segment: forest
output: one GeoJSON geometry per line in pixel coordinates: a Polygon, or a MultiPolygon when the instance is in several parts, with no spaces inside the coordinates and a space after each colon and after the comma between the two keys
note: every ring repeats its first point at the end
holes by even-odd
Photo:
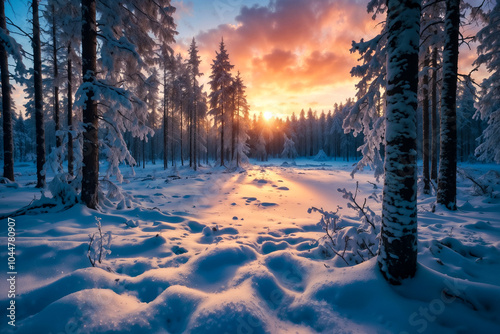
{"type": "MultiPolygon", "coordinates": [[[[0,0],[1,144],[0,210],[2,258],[6,264],[0,300],[9,307],[0,328],[17,333],[148,333],[320,333],[457,333],[475,331],[494,334],[500,330],[500,217],[500,2],[496,0],[370,0],[354,3],[342,0],[173,1],[169,0],[32,0],[26,3],[0,0]],[[311,64],[319,66],[343,52],[356,62],[339,64],[350,72],[354,95],[335,101],[294,103],[292,109],[263,110],[257,90],[277,92],[257,79],[282,72],[292,77],[311,64]],[[276,36],[299,35],[301,16],[321,26],[320,41],[345,20],[370,27],[344,50],[309,51],[275,42],[269,54],[259,55],[255,48],[243,63],[239,35],[267,42],[276,36]],[[213,27],[188,36],[184,19],[205,14],[213,27]],[[282,55],[273,71],[267,61],[271,55],[282,55]],[[261,25],[267,28],[257,38],[248,32],[261,25]],[[233,15],[227,24],[222,13],[233,15]],[[209,33],[215,42],[207,43],[209,33]]],[[[334,73],[323,73],[317,80],[335,86],[334,73]]],[[[313,96],[316,88],[305,80],[297,85],[313,96]]]]}

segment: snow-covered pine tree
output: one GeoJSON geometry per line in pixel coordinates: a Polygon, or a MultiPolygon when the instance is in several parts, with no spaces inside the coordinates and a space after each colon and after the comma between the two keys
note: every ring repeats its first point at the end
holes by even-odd
{"type": "Polygon", "coordinates": [[[5,5],[5,0],[0,0],[0,60],[1,82],[2,97],[3,139],[3,152],[4,163],[3,176],[9,180],[14,181],[14,149],[12,116],[13,114],[11,91],[11,86],[9,80],[10,73],[8,65],[8,57],[12,55],[16,62],[16,72],[21,74],[25,72],[21,54],[21,48],[14,38],[10,36],[6,26],[5,5]]]}
{"type": "Polygon", "coordinates": [[[200,139],[199,136],[199,123],[201,119],[200,115],[202,94],[198,79],[202,74],[199,69],[201,61],[198,54],[198,50],[195,39],[193,37],[188,53],[189,53],[188,66],[190,73],[190,95],[189,100],[190,130],[190,165],[196,171],[198,166],[199,144],[200,139]]]}
{"type": "Polygon", "coordinates": [[[144,85],[146,89],[144,100],[150,110],[149,115],[149,126],[153,131],[153,133],[149,140],[151,152],[151,160],[152,164],[155,164],[156,147],[155,140],[156,136],[157,112],[159,97],[159,84],[160,86],[158,75],[159,77],[158,71],[156,67],[152,67],[150,71],[150,75],[145,81],[144,85]]]}
{"type": "Polygon", "coordinates": [[[400,284],[403,279],[415,276],[417,261],[417,246],[416,167],[416,116],[417,102],[419,30],[420,24],[420,0],[388,0],[387,5],[387,29],[388,33],[387,46],[387,90],[386,133],[385,175],[382,210],[382,222],[380,252],[378,258],[378,264],[383,275],[392,284],[400,284]]]}
{"type": "Polygon", "coordinates": [[[226,146],[225,143],[225,129],[227,122],[227,118],[230,113],[229,109],[231,101],[231,96],[230,92],[233,79],[230,72],[234,66],[230,63],[229,58],[223,39],[222,39],[220,44],[219,51],[216,51],[216,56],[211,66],[212,72],[210,76],[211,81],[209,83],[211,88],[211,92],[209,96],[210,100],[211,114],[213,115],[215,122],[219,123],[220,135],[220,165],[224,167],[224,155],[226,146]]]}
{"type": "Polygon", "coordinates": [[[492,160],[500,164],[500,64],[500,1],[497,0],[495,6],[487,15],[488,19],[487,25],[478,32],[477,37],[480,43],[478,50],[479,56],[475,62],[476,65],[485,65],[491,76],[483,80],[481,95],[477,116],[475,116],[487,121],[487,126],[482,135],[482,142],[477,148],[475,154],[482,160],[492,160]]]}
{"type": "Polygon", "coordinates": [[[235,138],[236,142],[235,147],[235,158],[236,166],[239,167],[241,163],[248,160],[247,154],[249,153],[249,147],[247,142],[249,138],[248,134],[249,112],[249,106],[247,102],[245,93],[246,87],[244,84],[239,71],[233,83],[233,87],[235,99],[234,103],[235,117],[235,121],[236,123],[234,128],[235,132],[235,138]]]}
{"type": "Polygon", "coordinates": [[[474,151],[477,146],[476,139],[481,136],[483,128],[482,125],[483,121],[473,118],[477,111],[475,107],[477,94],[476,89],[473,84],[471,78],[467,77],[465,79],[460,81],[458,85],[457,98],[457,126],[458,150],[457,154],[462,162],[467,160],[473,157],[474,151]]]}
{"type": "Polygon", "coordinates": [[[126,145],[123,135],[127,130],[131,132],[132,136],[142,138],[152,131],[147,126],[148,111],[146,103],[142,100],[143,96],[134,94],[143,82],[142,73],[146,73],[147,68],[157,63],[157,52],[158,45],[173,43],[175,33],[175,25],[171,16],[174,10],[169,0],[151,1],[127,0],[123,1],[105,0],[100,1],[82,0],[82,17],[87,18],[82,21],[82,42],[84,81],[77,93],[76,105],[84,107],[85,144],[84,159],[93,160],[92,167],[85,167],[82,182],[82,198],[89,207],[97,207],[97,184],[98,166],[97,161],[99,146],[97,139],[98,118],[102,120],[101,124],[107,135],[100,144],[106,145],[104,150],[109,162],[107,177],[115,174],[119,182],[123,179],[118,166],[122,160],[133,166],[135,162],[126,145]],[[99,75],[96,68],[88,65],[96,58],[95,48],[97,36],[100,41],[99,75]],[[97,6],[99,14],[95,23],[95,15],[89,14],[89,9],[97,6]],[[99,101],[99,112],[94,107],[96,99],[99,101]],[[89,101],[89,97],[93,97],[94,101],[89,101]],[[93,40],[85,34],[92,35],[93,40]],[[91,158],[85,155],[91,153],[91,158]],[[88,188],[83,191],[83,185],[88,188]]]}
{"type": "MultiPolygon", "coordinates": [[[[81,80],[80,74],[81,68],[81,59],[79,54],[81,39],[81,11],[80,9],[81,1],[77,0],[49,0],[43,11],[44,19],[48,22],[51,29],[49,33],[53,42],[50,44],[45,45],[45,51],[50,55],[46,61],[48,70],[51,70],[49,84],[54,91],[53,94],[55,100],[56,93],[55,88],[59,88],[62,103],[52,103],[54,109],[59,105],[63,106],[65,101],[66,119],[66,127],[62,123],[62,108],[59,119],[59,122],[55,120],[57,134],[57,123],[59,123],[58,128],[65,129],[63,134],[59,133],[56,142],[56,147],[59,140],[62,145],[67,144],[66,149],[60,147],[55,155],[58,159],[62,157],[63,150],[66,150],[68,163],[68,174],[73,177],[76,168],[76,176],[80,177],[81,171],[80,135],[81,131],[76,112],[73,108],[73,87],[77,80],[81,80]],[[60,67],[61,71],[57,70],[58,74],[54,75],[56,67],[60,67]],[[64,90],[66,94],[63,98],[64,90]]],[[[54,156],[52,153],[49,157],[49,164],[54,156]]],[[[54,116],[60,113],[54,111],[54,116]]]]}
{"type": "MultiPolygon", "coordinates": [[[[383,165],[380,151],[384,141],[385,122],[385,108],[386,62],[387,52],[386,48],[387,38],[387,24],[382,24],[381,33],[368,41],[361,40],[359,43],[353,43],[350,53],[359,52],[363,64],[354,67],[351,71],[351,76],[361,78],[356,86],[357,90],[356,96],[357,100],[356,103],[347,109],[348,113],[343,122],[343,129],[346,134],[352,131],[355,137],[362,132],[364,135],[364,143],[359,149],[362,154],[362,158],[357,164],[353,172],[360,170],[366,166],[370,166],[374,171],[375,176],[378,177],[383,174],[383,165]]],[[[371,0],[368,5],[368,12],[373,12],[373,19],[380,13],[386,12],[386,4],[384,0],[371,0]]]]}
{"type": "Polygon", "coordinates": [[[286,134],[282,134],[284,135],[284,146],[281,155],[282,158],[295,159],[298,155],[297,151],[295,147],[295,144],[292,138],[288,138],[286,134]]]}
{"type": "Polygon", "coordinates": [[[262,130],[259,136],[256,148],[256,156],[259,161],[267,161],[267,157],[266,142],[265,140],[263,131],[262,130]]]}
{"type": "Polygon", "coordinates": [[[445,42],[443,54],[443,79],[441,91],[441,116],[440,149],[437,196],[437,203],[445,206],[450,210],[456,210],[456,187],[457,153],[456,102],[457,90],[458,60],[460,13],[460,0],[446,0],[445,33],[445,42]]]}
{"type": "MultiPolygon", "coordinates": [[[[427,115],[424,112],[424,117],[428,116],[428,124],[429,130],[423,132],[423,147],[428,149],[428,163],[424,162],[424,167],[429,166],[429,178],[437,182],[438,143],[439,143],[438,132],[438,73],[440,69],[438,66],[438,52],[443,47],[444,31],[442,23],[445,10],[445,6],[444,2],[431,0],[422,0],[421,28],[420,36],[421,40],[420,55],[420,62],[422,65],[423,74],[427,75],[428,85],[422,84],[422,88],[420,101],[429,108],[427,115]],[[426,98],[430,104],[423,103],[426,98]],[[428,65],[423,64],[428,61],[428,65]],[[428,73],[431,69],[431,74],[428,73]],[[427,145],[424,144],[428,141],[427,145]]],[[[426,174],[424,170],[424,192],[430,192],[430,180],[427,182],[426,174]]],[[[427,125],[423,123],[423,129],[427,125]]]]}

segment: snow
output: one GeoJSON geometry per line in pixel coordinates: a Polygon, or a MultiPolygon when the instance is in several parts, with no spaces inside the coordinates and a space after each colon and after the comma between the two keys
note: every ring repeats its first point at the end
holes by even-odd
{"type": "MultiPolygon", "coordinates": [[[[123,175],[124,183],[119,185],[122,196],[110,196],[97,212],[78,204],[60,213],[61,205],[37,214],[16,216],[16,333],[318,333],[496,333],[500,332],[500,200],[499,165],[463,164],[459,166],[476,180],[488,181],[489,195],[481,195],[469,179],[458,174],[457,213],[434,206],[435,197],[418,194],[418,270],[415,278],[395,287],[385,281],[374,258],[354,266],[348,266],[338,257],[325,257],[320,240],[324,235],[318,213],[307,213],[312,206],[333,212],[338,204],[347,235],[362,223],[358,213],[348,207],[348,197],[338,188],[353,192],[359,182],[357,199],[362,203],[365,197],[371,209],[380,216],[382,183],[374,181],[373,172],[365,169],[351,177],[352,163],[297,158],[292,165],[279,158],[257,163],[231,173],[224,168],[201,167],[197,172],[181,167],[174,171],[151,165],[123,175]],[[105,258],[93,268],[87,256],[89,234],[98,233],[96,217],[101,221],[105,258]]],[[[6,215],[40,197],[40,191],[34,188],[33,166],[25,163],[15,165],[17,186],[0,183],[0,215],[6,215]]],[[[69,200],[72,195],[60,186],[62,182],[55,180],[51,190],[69,200]]],[[[7,249],[7,219],[2,219],[1,248],[7,249]]],[[[1,319],[0,333],[15,332],[6,320],[1,319]]],[[[3,292],[8,288],[4,270],[0,285],[3,292]]],[[[2,293],[0,299],[3,306],[8,304],[7,293],[2,293]]]]}

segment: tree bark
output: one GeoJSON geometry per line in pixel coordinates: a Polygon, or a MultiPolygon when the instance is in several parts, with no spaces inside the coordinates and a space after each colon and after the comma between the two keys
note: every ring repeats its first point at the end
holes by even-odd
{"type": "Polygon", "coordinates": [[[456,179],[457,157],[456,101],[457,87],[458,55],[459,42],[458,44],[460,17],[460,0],[446,0],[445,35],[445,42],[443,54],[443,82],[441,92],[441,121],[440,144],[439,169],[438,178],[437,203],[442,204],[450,210],[456,210],[456,179]]]}
{"type": "Polygon", "coordinates": [[[180,107],[180,115],[179,113],[180,119],[180,151],[181,165],[184,166],[183,147],[183,107],[183,102],[181,98],[180,107]]]}
{"type": "Polygon", "coordinates": [[[81,200],[90,208],[95,209],[98,204],[98,183],[99,165],[98,158],[99,154],[98,137],[98,121],[97,104],[94,99],[94,92],[92,86],[96,79],[96,50],[97,42],[96,19],[96,0],[82,0],[82,62],[83,84],[89,85],[86,90],[86,100],[83,107],[83,122],[84,126],[83,139],[83,160],[81,200]]]}
{"type": "Polygon", "coordinates": [[[45,176],[44,167],[46,159],[45,156],[45,141],[44,122],[43,107],[42,74],[41,48],[40,39],[40,31],[38,7],[38,0],[32,0],[33,22],[33,50],[34,58],[33,62],[34,70],[34,95],[36,136],[37,158],[37,188],[43,188],[45,185],[45,176]]]}
{"type": "Polygon", "coordinates": [[[221,107],[221,134],[220,145],[221,143],[220,152],[220,156],[221,160],[219,161],[221,162],[220,166],[224,166],[224,129],[225,125],[224,120],[224,94],[223,92],[223,97],[220,103],[221,107]]]}
{"type": "Polygon", "coordinates": [[[423,141],[422,145],[423,161],[423,179],[424,185],[423,194],[430,194],[430,184],[429,161],[429,120],[429,92],[428,88],[429,80],[428,71],[429,63],[428,48],[425,52],[424,66],[423,87],[422,91],[423,99],[422,105],[423,117],[423,141]]]}
{"type": "Polygon", "coordinates": [[[71,46],[72,45],[68,44],[68,48],[67,55],[68,56],[67,63],[67,80],[68,84],[67,91],[67,110],[68,140],[68,151],[67,155],[68,163],[68,172],[72,177],[74,174],[74,167],[73,138],[72,132],[73,130],[73,115],[72,110],[73,106],[72,93],[72,61],[70,56],[71,50],[71,46]]]}
{"type": "MultiPolygon", "coordinates": [[[[8,54],[6,49],[4,43],[0,43],[0,65],[2,89],[2,105],[3,129],[4,165],[3,176],[11,181],[14,181],[14,164],[13,153],[14,149],[13,140],[12,110],[11,101],[11,94],[9,78],[8,59],[8,54]]],[[[0,28],[2,28],[5,33],[8,33],[6,25],[5,8],[4,0],[0,0],[0,28]]]]}
{"type": "Polygon", "coordinates": [[[52,13],[52,33],[53,45],[54,79],[53,85],[54,93],[54,115],[56,138],[56,148],[61,147],[62,143],[61,136],[57,133],[60,129],[60,120],[59,97],[58,67],[57,52],[57,41],[56,30],[55,13],[55,9],[53,4],[51,9],[52,13]]]}
{"type": "Polygon", "coordinates": [[[166,69],[164,69],[164,91],[163,95],[164,100],[163,109],[163,146],[164,152],[163,150],[164,169],[168,169],[168,108],[167,87],[167,78],[166,69]]]}
{"type": "Polygon", "coordinates": [[[385,170],[385,177],[383,195],[381,241],[378,263],[383,276],[392,284],[400,284],[403,279],[412,277],[416,274],[417,256],[417,218],[416,195],[417,168],[416,163],[416,122],[418,75],[418,58],[420,15],[420,0],[389,0],[387,18],[388,31],[387,54],[388,63],[387,70],[387,96],[385,170]]]}
{"type": "Polygon", "coordinates": [[[431,128],[432,133],[431,154],[431,180],[437,182],[437,173],[438,141],[439,143],[438,134],[438,114],[437,110],[438,106],[437,99],[437,65],[438,49],[434,47],[432,54],[432,63],[431,65],[433,69],[432,80],[431,103],[431,128]]]}

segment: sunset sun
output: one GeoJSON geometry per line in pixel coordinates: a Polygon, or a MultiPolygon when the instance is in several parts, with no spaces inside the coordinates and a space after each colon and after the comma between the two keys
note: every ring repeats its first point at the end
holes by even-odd
{"type": "Polygon", "coordinates": [[[273,113],[268,111],[264,112],[263,116],[266,121],[268,121],[273,117],[273,113]]]}

